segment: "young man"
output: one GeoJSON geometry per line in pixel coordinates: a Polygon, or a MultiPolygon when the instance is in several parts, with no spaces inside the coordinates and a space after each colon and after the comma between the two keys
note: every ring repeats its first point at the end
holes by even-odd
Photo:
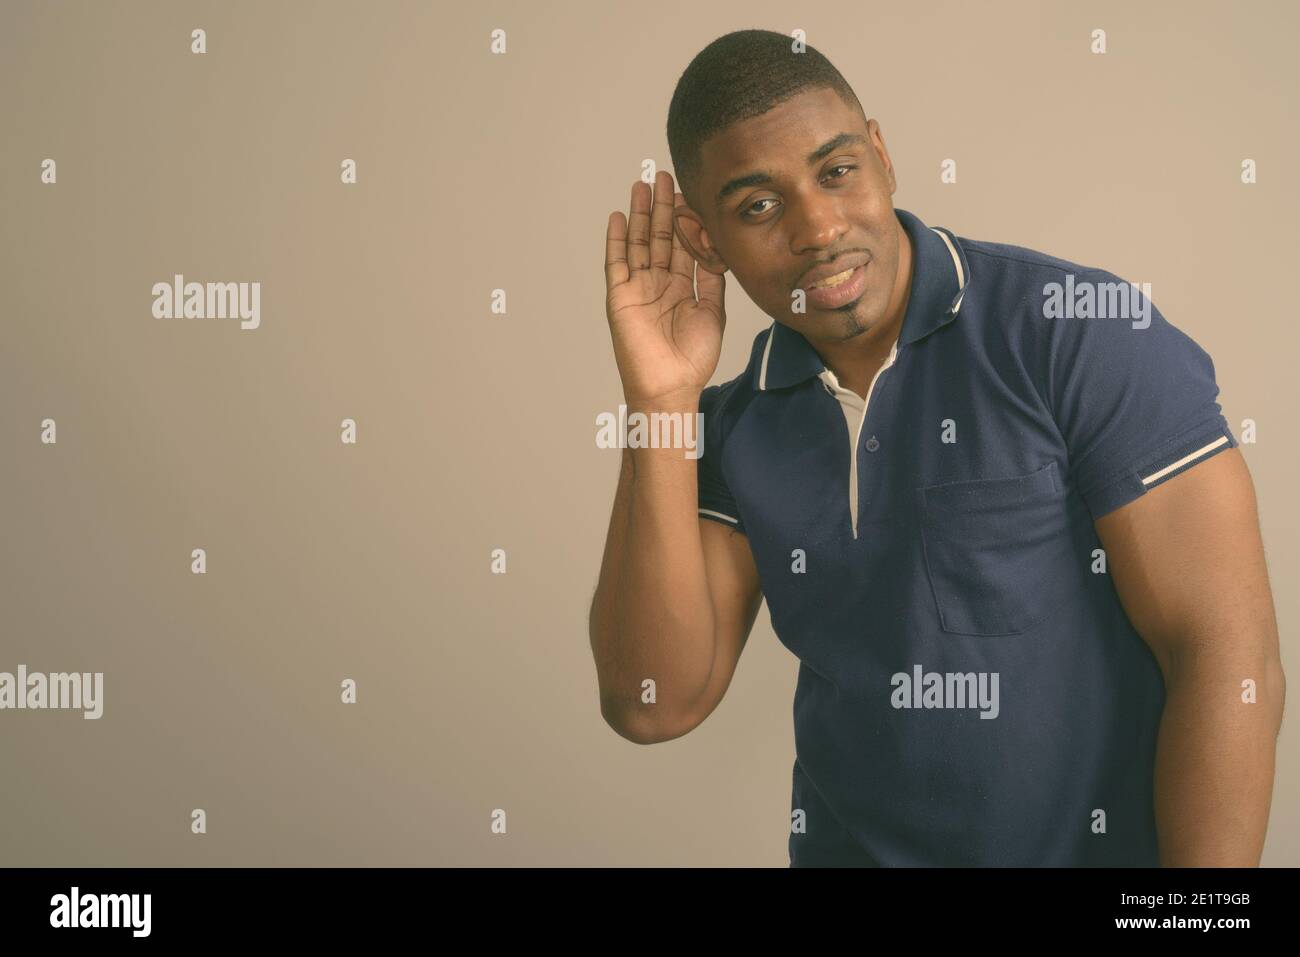
{"type": "Polygon", "coordinates": [[[881,132],[836,69],[811,47],[797,53],[783,34],[741,30],[702,50],[680,79],[670,107],[667,136],[683,194],[666,173],[632,187],[630,215],[611,214],[606,239],[607,315],[629,412],[704,413],[703,452],[697,460],[672,447],[626,449],[589,626],[605,720],[624,737],[643,744],[677,738],[704,721],[725,694],[763,596],[779,639],[798,657],[790,857],[791,865],[1258,865],[1264,840],[1285,685],[1251,479],[1219,406],[1211,358],[1116,276],[1018,247],[964,239],[892,206],[896,177],[881,132]],[[745,371],[722,385],[706,387],[719,360],[726,270],[774,323],[756,336],[745,371]]]}

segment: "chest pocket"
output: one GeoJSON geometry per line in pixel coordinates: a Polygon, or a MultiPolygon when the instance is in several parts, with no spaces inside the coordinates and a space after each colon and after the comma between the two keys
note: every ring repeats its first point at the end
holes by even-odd
{"type": "Polygon", "coordinates": [[[1065,498],[1055,462],[1028,475],[948,483],[920,488],[922,528],[926,569],[942,629],[952,634],[988,636],[1020,634],[1053,612],[1078,570],[1065,498]]]}

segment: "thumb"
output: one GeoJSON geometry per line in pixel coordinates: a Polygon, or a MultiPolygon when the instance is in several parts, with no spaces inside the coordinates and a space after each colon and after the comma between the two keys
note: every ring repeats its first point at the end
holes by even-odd
{"type": "Polygon", "coordinates": [[[714,308],[719,316],[725,318],[724,303],[725,283],[724,274],[712,272],[703,268],[697,264],[696,273],[697,297],[701,304],[707,304],[714,308]]]}

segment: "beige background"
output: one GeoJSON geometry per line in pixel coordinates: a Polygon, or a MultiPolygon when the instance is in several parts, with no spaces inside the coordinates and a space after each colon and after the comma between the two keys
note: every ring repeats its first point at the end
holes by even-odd
{"type": "MultiPolygon", "coordinates": [[[[12,865],[786,865],[796,661],[776,640],[763,611],[724,704],[690,736],[648,749],[623,741],[601,722],[586,627],[620,454],[594,447],[595,416],[622,401],[603,311],[603,228],[648,157],[670,169],[663,127],[674,82],[699,48],[731,29],[802,30],[844,73],[882,128],[900,177],[896,204],[967,237],[1021,244],[1152,284],[1154,302],[1213,355],[1228,422],[1258,421],[1258,443],[1242,448],[1256,481],[1286,660],[1294,672],[1297,554],[1294,290],[1297,248],[1296,10],[1294,4],[788,3],[41,3],[0,5],[0,304],[0,487],[2,502],[0,669],[105,671],[105,716],[96,723],[73,712],[0,712],[0,863],[12,865]],[[152,319],[150,286],[179,272],[196,281],[261,281],[262,326],[152,319]],[[940,185],[939,162],[958,159],[959,183],[940,185]],[[508,316],[489,313],[490,290],[506,288],[508,316]],[[193,547],[208,549],[207,576],[189,573],[193,547]],[[358,445],[339,443],[342,418],[358,420],[358,445]],[[358,186],[338,182],[343,158],[358,161],[358,186]],[[508,54],[489,55],[489,32],[507,30],[508,54]],[[38,442],[44,417],[58,420],[58,445],[38,442]],[[1109,53],[1089,53],[1092,28],[1107,29],[1109,53]],[[38,181],[43,158],[58,160],[58,185],[38,181]],[[189,833],[193,807],[207,809],[209,833],[189,833]],[[488,573],[495,547],[508,550],[508,574],[488,573]],[[1259,162],[1258,184],[1239,183],[1244,157],[1259,162]],[[357,705],[339,703],[343,678],[359,682],[357,705]],[[489,832],[492,809],[508,811],[508,835],[489,832]],[[208,53],[190,53],[192,28],[207,29],[208,53]]],[[[1283,733],[1265,865],[1300,865],[1300,762],[1293,723],[1283,733]]],[[[729,332],[715,382],[739,374],[755,333],[769,322],[728,279],[729,332]]]]}

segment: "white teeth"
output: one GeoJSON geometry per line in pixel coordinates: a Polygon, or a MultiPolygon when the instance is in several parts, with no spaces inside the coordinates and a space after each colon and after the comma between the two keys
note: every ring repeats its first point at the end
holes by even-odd
{"type": "Polygon", "coordinates": [[[848,279],[856,269],[855,267],[843,272],[811,284],[808,288],[817,288],[836,285],[840,284],[848,279]]]}

